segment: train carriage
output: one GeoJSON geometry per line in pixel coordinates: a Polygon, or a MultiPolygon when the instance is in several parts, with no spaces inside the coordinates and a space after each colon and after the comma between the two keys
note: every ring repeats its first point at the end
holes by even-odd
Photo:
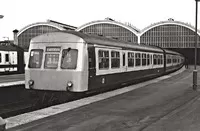
{"type": "Polygon", "coordinates": [[[26,88],[31,89],[49,91],[62,91],[83,92],[103,88],[109,88],[112,86],[122,85],[144,79],[155,77],[166,73],[169,71],[176,70],[183,65],[182,55],[171,51],[165,51],[160,48],[135,44],[127,42],[110,39],[103,37],[85,34],[73,31],[66,31],[64,32],[56,32],[44,34],[36,37],[32,39],[29,49],[29,54],[28,63],[25,69],[25,74],[26,88]],[[166,58],[172,58],[171,63],[167,63],[166,58]]]}
{"type": "Polygon", "coordinates": [[[1,41],[3,42],[0,42],[0,75],[15,74],[24,73],[24,53],[23,49],[15,45],[5,41],[1,41]]]}

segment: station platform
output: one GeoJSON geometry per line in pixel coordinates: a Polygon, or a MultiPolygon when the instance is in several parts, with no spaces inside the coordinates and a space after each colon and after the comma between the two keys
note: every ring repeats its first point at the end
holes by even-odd
{"type": "Polygon", "coordinates": [[[15,74],[11,75],[4,75],[0,76],[0,88],[13,86],[18,85],[26,84],[25,83],[25,75],[23,74],[15,74]]]}
{"type": "MultiPolygon", "coordinates": [[[[182,69],[177,72],[148,81],[109,92],[71,102],[28,113],[23,114],[5,119],[6,123],[6,127],[8,131],[39,131],[37,130],[46,131],[63,131],[61,130],[70,131],[179,131],[177,130],[186,131],[200,131],[200,95],[199,91],[195,91],[192,89],[193,75],[193,66],[188,69],[182,69]]],[[[198,73],[198,83],[200,83],[200,66],[197,67],[198,73]]]]}

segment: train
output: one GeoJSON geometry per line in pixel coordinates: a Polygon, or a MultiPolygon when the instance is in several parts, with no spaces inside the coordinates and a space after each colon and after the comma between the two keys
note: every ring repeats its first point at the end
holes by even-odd
{"type": "Polygon", "coordinates": [[[25,65],[24,56],[24,50],[18,46],[17,46],[13,44],[9,41],[1,41],[0,44],[0,75],[4,75],[19,74],[23,74],[24,72],[25,65]]]}
{"type": "Polygon", "coordinates": [[[179,53],[157,47],[140,44],[140,45],[129,42],[127,42],[105,37],[73,31],[60,31],[58,32],[53,32],[40,35],[31,39],[29,50],[29,55],[25,69],[25,88],[32,91],[49,92],[73,92],[82,93],[99,90],[100,89],[107,89],[113,87],[123,86],[144,79],[148,79],[160,76],[180,69],[184,63],[184,56],[179,53]]]}

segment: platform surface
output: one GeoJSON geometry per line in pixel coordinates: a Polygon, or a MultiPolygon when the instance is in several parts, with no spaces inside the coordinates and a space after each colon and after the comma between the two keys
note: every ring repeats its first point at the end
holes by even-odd
{"type": "MultiPolygon", "coordinates": [[[[82,105],[78,108],[72,109],[49,116],[44,117],[44,118],[14,127],[7,129],[10,131],[67,131],[179,131],[195,131],[200,130],[200,95],[199,91],[192,91],[193,73],[193,67],[188,68],[181,73],[174,76],[170,77],[170,74],[161,78],[158,78],[159,82],[150,83],[143,87],[118,95],[96,102],[91,103],[84,105],[82,105]]],[[[60,106],[55,106],[48,109],[44,109],[42,115],[42,111],[37,112],[40,116],[50,114],[54,110],[56,110],[60,106]]],[[[68,108],[67,105],[61,105],[63,109],[68,108]]],[[[198,72],[198,79],[198,83],[200,83],[200,75],[198,72]]],[[[7,119],[8,124],[12,119],[7,119]]],[[[22,117],[20,118],[25,120],[28,118],[22,117]]],[[[19,121],[20,117],[14,118],[19,121]]],[[[134,85],[127,88],[134,88],[134,85]]],[[[200,71],[200,67],[197,67],[198,71],[200,71]]],[[[99,95],[97,99],[102,96],[99,95]]],[[[95,97],[91,98],[95,100],[95,97]]]]}
{"type": "Polygon", "coordinates": [[[25,75],[23,74],[14,74],[12,75],[4,75],[0,76],[0,89],[2,87],[6,87],[11,86],[24,84],[25,82],[25,75]]]}

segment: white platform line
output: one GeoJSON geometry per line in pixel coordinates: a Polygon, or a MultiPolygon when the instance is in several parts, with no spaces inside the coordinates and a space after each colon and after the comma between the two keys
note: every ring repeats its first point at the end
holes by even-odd
{"type": "Polygon", "coordinates": [[[24,124],[37,120],[53,115],[67,111],[80,107],[86,105],[91,104],[91,103],[106,99],[114,96],[128,92],[138,88],[143,87],[150,84],[155,83],[159,81],[163,80],[180,73],[184,71],[185,70],[183,67],[182,69],[176,72],[169,75],[167,75],[151,80],[141,83],[133,85],[119,89],[101,94],[94,96],[89,97],[74,101],[58,105],[35,111],[29,113],[25,113],[17,116],[11,117],[6,119],[6,127],[7,129],[10,128],[24,124]]]}
{"type": "Polygon", "coordinates": [[[19,81],[11,82],[0,83],[0,87],[5,87],[17,85],[21,85],[25,84],[25,83],[24,79],[23,81],[19,81]]]}

